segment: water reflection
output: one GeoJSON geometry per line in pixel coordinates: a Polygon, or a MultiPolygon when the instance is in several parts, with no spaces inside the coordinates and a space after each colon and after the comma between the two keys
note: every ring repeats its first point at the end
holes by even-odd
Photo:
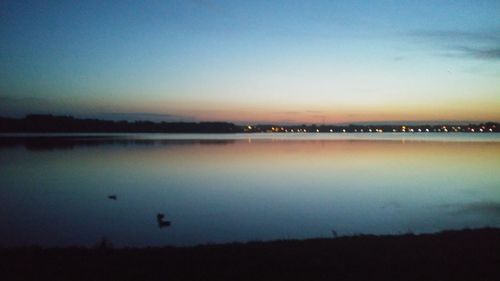
{"type": "Polygon", "coordinates": [[[58,139],[0,139],[0,221],[0,241],[6,245],[91,245],[105,235],[117,246],[135,246],[238,241],[260,239],[301,238],[337,235],[356,233],[395,233],[409,229],[417,232],[466,227],[500,226],[497,206],[500,198],[500,142],[438,141],[345,139],[329,140],[312,138],[299,140],[254,138],[249,139],[171,139],[114,137],[74,137],[58,139]],[[160,210],[168,210],[168,218],[163,214],[160,210]],[[156,231],[168,225],[168,231],[156,231]]]}
{"type": "Polygon", "coordinates": [[[88,147],[116,145],[125,146],[150,145],[160,145],[164,146],[171,145],[190,145],[194,144],[213,145],[221,145],[233,143],[236,140],[217,140],[204,139],[198,140],[179,140],[157,139],[152,139],[130,138],[118,136],[45,136],[47,137],[40,136],[38,137],[0,137],[0,149],[9,149],[7,148],[22,146],[29,150],[36,151],[74,149],[78,147],[88,147]]]}
{"type": "Polygon", "coordinates": [[[498,217],[500,217],[500,198],[498,198],[498,201],[484,201],[468,203],[448,204],[444,204],[442,207],[458,215],[478,215],[483,216],[488,215],[498,217]]]}

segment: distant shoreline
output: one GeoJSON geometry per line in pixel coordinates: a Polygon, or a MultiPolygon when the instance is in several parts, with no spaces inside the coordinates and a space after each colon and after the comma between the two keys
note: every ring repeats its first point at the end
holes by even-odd
{"type": "Polygon", "coordinates": [[[398,235],[361,235],[301,240],[282,240],[262,242],[233,243],[179,247],[126,248],[114,249],[109,241],[102,240],[93,248],[70,247],[66,248],[49,248],[29,247],[0,249],[0,273],[4,280],[338,280],[499,280],[500,274],[498,267],[500,260],[500,228],[482,228],[472,230],[468,229],[416,235],[410,233],[398,235]]]}
{"type": "Polygon", "coordinates": [[[227,122],[183,122],[119,121],[113,121],[94,119],[82,119],[69,116],[39,115],[28,115],[23,118],[10,118],[0,117],[0,133],[202,133],[220,134],[237,133],[258,133],[262,132],[273,133],[388,133],[429,133],[433,132],[450,133],[460,132],[465,133],[500,133],[500,123],[492,122],[465,125],[461,124],[445,123],[437,125],[419,125],[397,124],[373,125],[285,125],[259,124],[242,126],[227,122]]]}

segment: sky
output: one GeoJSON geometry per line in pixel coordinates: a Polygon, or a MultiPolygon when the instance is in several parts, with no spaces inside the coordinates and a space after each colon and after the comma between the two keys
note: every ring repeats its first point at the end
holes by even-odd
{"type": "Polygon", "coordinates": [[[13,1],[0,1],[0,115],[17,117],[32,113],[68,114],[76,116],[108,119],[186,121],[229,121],[239,123],[311,123],[315,124],[406,121],[500,121],[500,1],[263,1],[170,0],[160,1],[13,1]]]}

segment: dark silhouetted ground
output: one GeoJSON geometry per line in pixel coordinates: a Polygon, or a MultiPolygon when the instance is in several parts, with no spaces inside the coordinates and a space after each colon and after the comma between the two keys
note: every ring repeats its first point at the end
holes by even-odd
{"type": "Polygon", "coordinates": [[[436,234],[387,236],[377,236],[365,235],[327,239],[291,240],[281,241],[238,243],[189,247],[173,247],[130,249],[110,249],[108,243],[99,243],[100,247],[92,249],[84,248],[71,248],[45,249],[33,247],[0,250],[0,260],[1,280],[478,280],[500,280],[500,228],[486,228],[474,230],[448,231],[436,234]]]}

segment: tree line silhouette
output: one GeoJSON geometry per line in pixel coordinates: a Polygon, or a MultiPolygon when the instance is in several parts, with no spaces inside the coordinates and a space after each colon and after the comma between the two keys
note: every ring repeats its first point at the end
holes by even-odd
{"type": "Polygon", "coordinates": [[[60,116],[32,114],[22,118],[10,118],[0,117],[0,132],[6,133],[11,132],[56,133],[245,133],[267,132],[274,133],[365,133],[390,132],[423,133],[430,132],[458,132],[477,133],[500,132],[500,124],[493,122],[466,125],[462,124],[416,125],[395,124],[373,125],[350,124],[346,125],[279,125],[263,124],[242,126],[227,122],[163,122],[141,121],[114,121],[94,119],[83,119],[70,116],[60,116]]]}
{"type": "Polygon", "coordinates": [[[69,116],[37,115],[28,115],[23,119],[9,118],[0,118],[0,132],[37,132],[41,133],[50,132],[86,132],[109,133],[121,132],[162,133],[234,133],[242,130],[234,124],[227,122],[165,122],[137,121],[132,122],[124,121],[113,121],[94,119],[82,119],[69,116]]]}

